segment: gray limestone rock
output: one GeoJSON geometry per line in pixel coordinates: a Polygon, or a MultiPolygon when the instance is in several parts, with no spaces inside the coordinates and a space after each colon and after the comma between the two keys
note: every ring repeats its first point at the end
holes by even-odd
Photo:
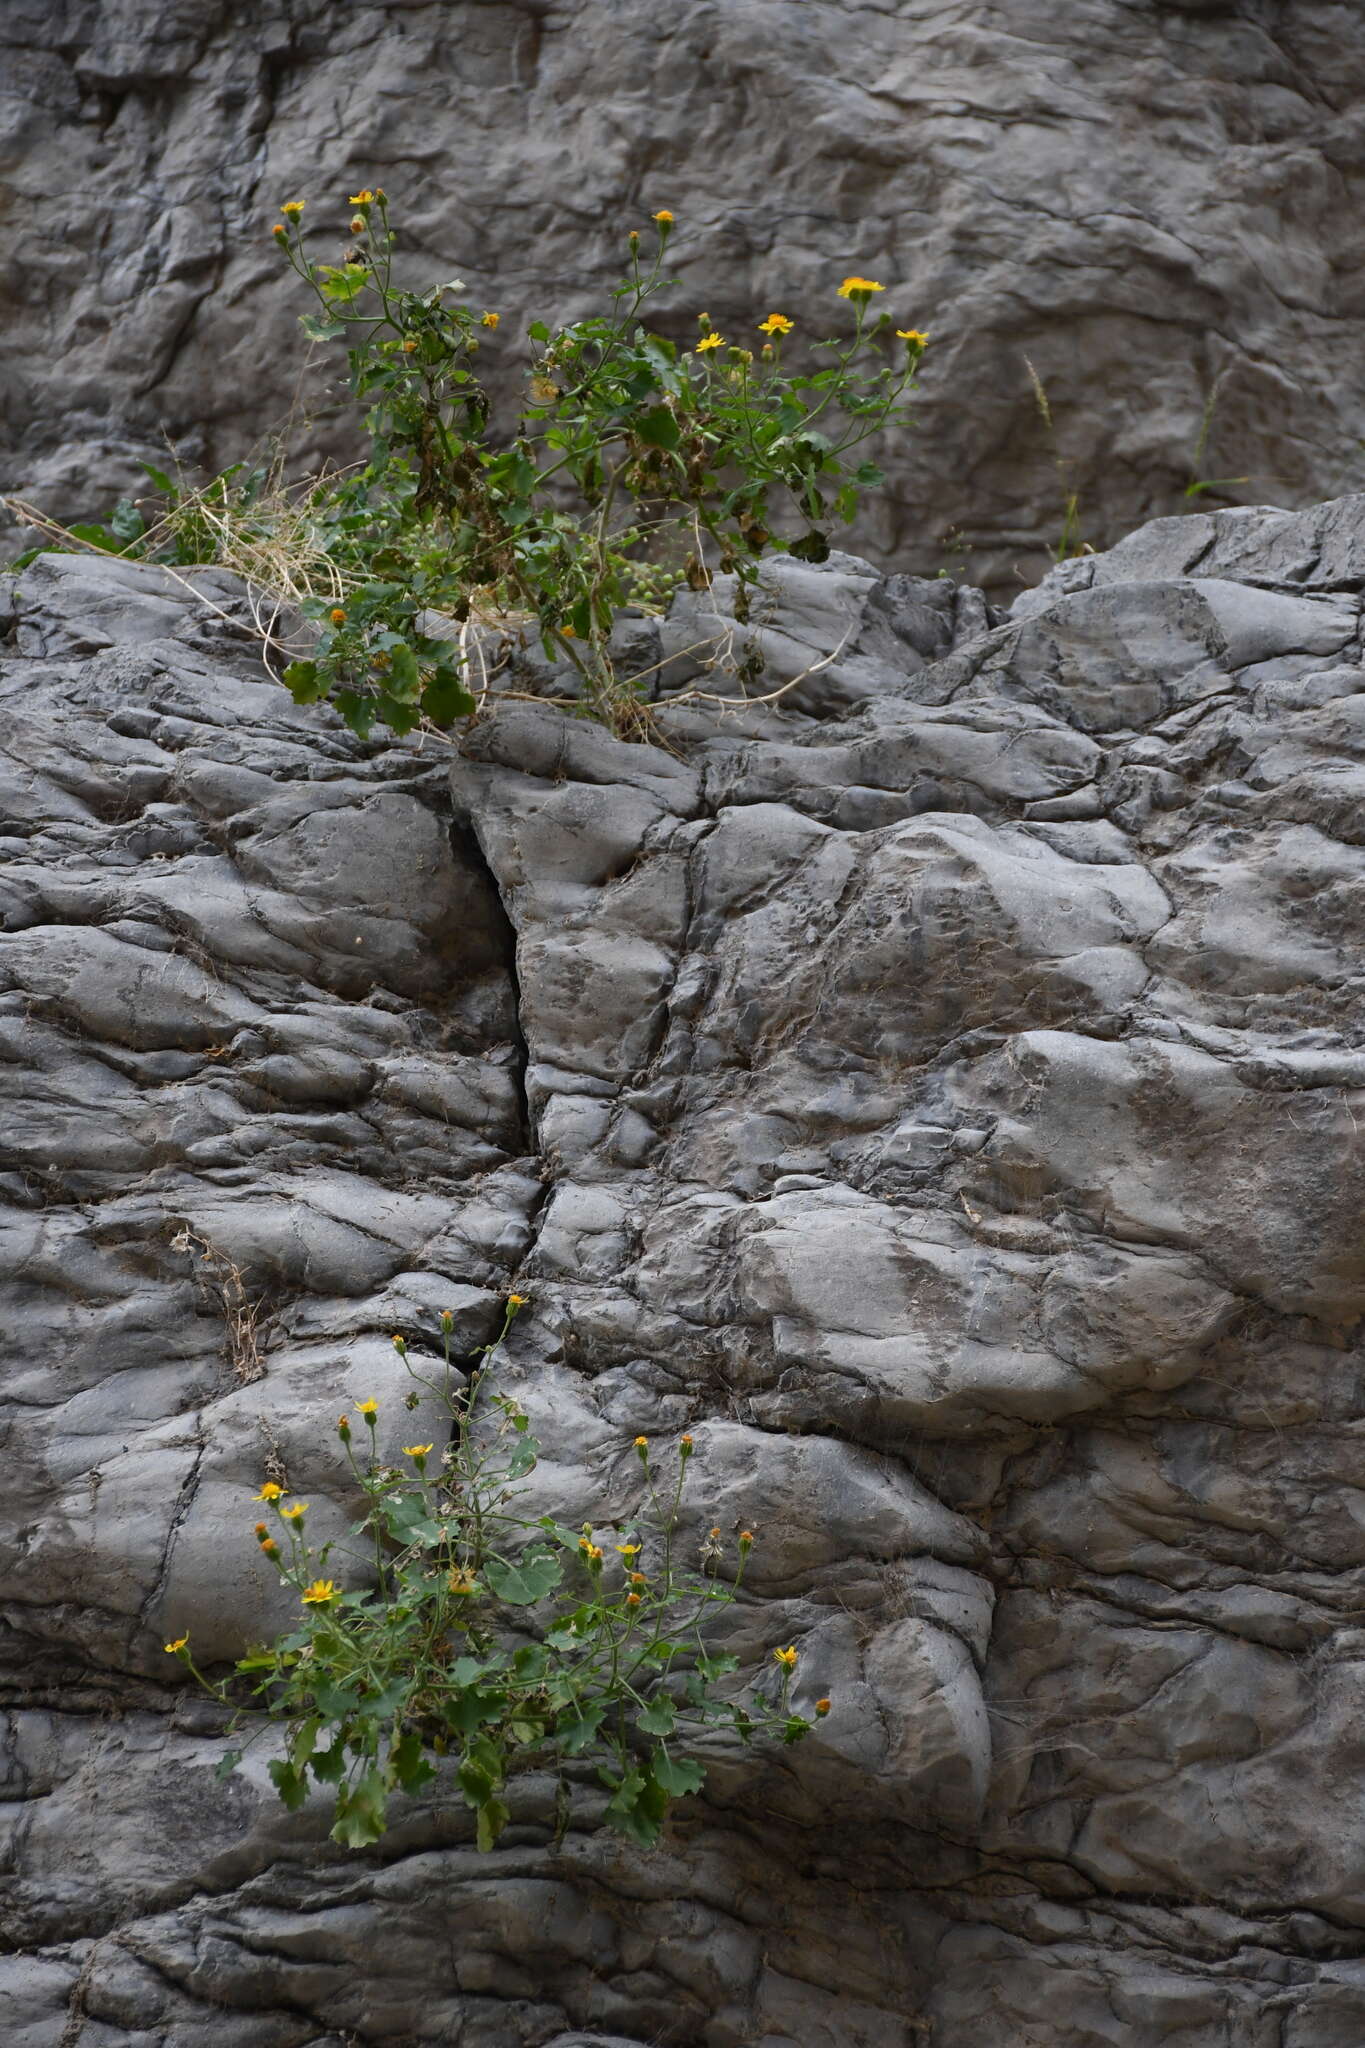
{"type": "MultiPolygon", "coordinates": [[[[0,1259],[6,1301],[0,1667],[6,1733],[0,2039],[19,2048],[647,2048],[1165,2048],[1355,2048],[1365,2034],[1359,1495],[1365,1091],[1365,499],[1163,521],[1057,574],[1001,619],[973,592],[878,575],[854,556],[773,573],[745,622],[722,584],[664,621],[654,744],[629,743],[545,705],[499,702],[458,740],[362,744],[273,685],[235,621],[236,589],[79,557],[41,557],[16,580],[0,674],[0,1259]],[[449,1308],[462,1354],[488,1341],[510,1286],[529,1296],[501,1368],[545,1445],[529,1489],[538,1511],[602,1527],[640,1495],[634,1437],[695,1440],[682,1542],[750,1527],[757,1541],[727,1642],[756,1675],[779,1643],[799,1646],[796,1703],[834,1702],[808,1743],[779,1757],[715,1748],[704,1799],[682,1803],[652,1857],[607,1834],[588,1779],[558,1840],[552,1784],[526,1774],[497,1852],[480,1857],[446,1775],[405,1805],[380,1852],[349,1856],[328,1842],[323,1801],[290,1816],[273,1796],[265,1735],[221,1783],[222,1717],[180,1687],[160,1644],[189,1627],[202,1657],[225,1660],[285,1618],[250,1537],[251,1494],[271,1475],[306,1493],[322,1534],[354,1507],[333,1429],[338,1406],[374,1394],[385,1448],[417,1429],[390,1336],[431,1357],[449,1308]],[[694,650],[748,639],[768,665],[744,687],[694,650]]],[[[148,90],[210,33],[187,20],[183,44],[102,32],[85,67],[101,92],[148,90]]]]}

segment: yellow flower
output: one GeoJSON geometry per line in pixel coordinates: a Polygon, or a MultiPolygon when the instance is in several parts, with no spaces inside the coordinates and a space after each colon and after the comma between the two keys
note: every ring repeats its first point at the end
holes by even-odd
{"type": "Polygon", "coordinates": [[[165,1644],[164,1649],[167,1654],[178,1654],[187,1647],[189,1640],[188,1634],[165,1644]]]}
{"type": "Polygon", "coordinates": [[[794,1645],[777,1649],[774,1653],[774,1658],[784,1670],[790,1671],[795,1667],[797,1660],[797,1651],[794,1645]]]}
{"type": "Polygon", "coordinates": [[[257,1495],[252,1498],[262,1501],[273,1502],[282,1497],[285,1489],[273,1481],[266,1481],[257,1495]]]}
{"type": "Polygon", "coordinates": [[[326,1605],[336,1598],[338,1589],[332,1580],[316,1579],[304,1590],[301,1597],[304,1604],[317,1605],[326,1605]]]}
{"type": "Polygon", "coordinates": [[[409,336],[402,342],[402,351],[410,354],[416,352],[419,345],[416,338],[409,336]]]}
{"type": "Polygon", "coordinates": [[[630,1583],[634,1586],[643,1586],[648,1583],[646,1575],[637,1571],[630,1574],[630,1583]]]}
{"type": "Polygon", "coordinates": [[[528,1304],[528,1297],[516,1293],[512,1293],[508,1296],[506,1305],[509,1312],[515,1313],[528,1304]]]}
{"type": "Polygon", "coordinates": [[[488,329],[496,329],[500,321],[500,314],[494,311],[486,311],[481,317],[481,325],[488,329]]]}
{"type": "Polygon", "coordinates": [[[626,1603],[627,1607],[632,1608],[638,1607],[641,1603],[640,1595],[634,1592],[632,1592],[626,1596],[626,1603]]]}
{"type": "Polygon", "coordinates": [[[741,1549],[746,1550],[753,1546],[754,1536],[751,1531],[745,1530],[740,1533],[738,1540],[741,1549]]]}
{"type": "Polygon", "coordinates": [[[376,196],[374,192],[367,188],[359,193],[350,197],[347,203],[353,206],[368,206],[373,204],[376,196]]]}
{"type": "Polygon", "coordinates": [[[339,1418],[337,1426],[338,1434],[343,1440],[349,1438],[351,1431],[348,1415],[343,1415],[339,1418]]]}
{"type": "Polygon", "coordinates": [[[684,1461],[692,1455],[694,1447],[693,1439],[690,1434],[684,1434],[679,1441],[679,1454],[684,1461]]]}
{"type": "Polygon", "coordinates": [[[297,219],[304,209],[306,202],[297,201],[284,202],[281,207],[281,211],[288,219],[297,219]]]}
{"type": "Polygon", "coordinates": [[[590,1563],[600,1561],[603,1555],[601,1547],[590,1541],[589,1537],[585,1536],[579,1539],[578,1547],[585,1557],[590,1563]]]}
{"type": "Polygon", "coordinates": [[[696,352],[700,353],[720,347],[725,346],[724,337],[717,333],[713,332],[705,335],[697,344],[696,352]]]}
{"type": "Polygon", "coordinates": [[[462,1568],[454,1568],[448,1576],[447,1587],[452,1593],[463,1596],[473,1595],[478,1589],[478,1582],[469,1572],[462,1568]]]}
{"type": "Polygon", "coordinates": [[[928,331],[912,330],[896,330],[897,337],[922,349],[927,345],[929,338],[928,331]]]}
{"type": "Polygon", "coordinates": [[[648,1440],[646,1436],[638,1434],[634,1440],[634,1447],[639,1451],[646,1451],[648,1447],[648,1440]]]}
{"type": "Polygon", "coordinates": [[[814,1710],[817,1718],[824,1718],[831,1710],[831,1701],[827,1696],[816,1701],[814,1710]]]}
{"type": "Polygon", "coordinates": [[[357,214],[352,217],[350,224],[351,232],[357,234],[364,232],[367,226],[367,222],[364,216],[357,214]]]}
{"type": "Polygon", "coordinates": [[[406,1348],[405,1340],[401,1334],[394,1334],[391,1339],[392,1347],[401,1354],[406,1348]]]}
{"type": "Polygon", "coordinates": [[[722,1532],[719,1526],[711,1527],[710,1534],[710,1540],[714,1541],[718,1541],[721,1537],[722,1532]]]}
{"type": "Polygon", "coordinates": [[[616,1544],[615,1548],[620,1555],[626,1558],[634,1557],[640,1553],[641,1545],[637,1543],[616,1544]]]}
{"type": "Polygon", "coordinates": [[[258,1541],[263,1542],[268,1539],[269,1532],[267,1526],[264,1522],[258,1522],[254,1527],[254,1532],[258,1541]]]}
{"type": "Polygon", "coordinates": [[[288,230],[284,223],[277,223],[272,230],[272,235],[278,240],[287,239],[288,230]]]}
{"type": "Polygon", "coordinates": [[[765,321],[759,324],[758,331],[768,335],[785,335],[792,331],[795,323],[792,319],[777,313],[769,314],[765,321]]]}
{"type": "Polygon", "coordinates": [[[356,1406],[358,1411],[370,1422],[376,1416],[378,1404],[374,1397],[357,1402],[356,1406]]]}
{"type": "Polygon", "coordinates": [[[261,1543],[262,1554],[272,1557],[277,1556],[279,1551],[278,1543],[271,1537],[266,1537],[261,1543]]]}
{"type": "Polygon", "coordinates": [[[403,1447],[403,1454],[420,1461],[430,1454],[433,1448],[431,1443],[403,1447]]]}
{"type": "Polygon", "coordinates": [[[660,209],[653,214],[652,218],[655,222],[663,224],[672,224],[675,218],[673,213],[667,209],[660,209]]]}
{"type": "Polygon", "coordinates": [[[338,626],[344,623],[347,615],[345,609],[341,607],[334,607],[330,612],[330,619],[333,624],[338,626]]]}
{"type": "Polygon", "coordinates": [[[296,1524],[302,1521],[308,1510],[308,1503],[295,1501],[280,1510],[282,1518],[296,1524]]]}
{"type": "Polygon", "coordinates": [[[838,289],[838,295],[850,299],[865,299],[886,289],[881,283],[857,276],[850,276],[845,279],[838,289]]]}

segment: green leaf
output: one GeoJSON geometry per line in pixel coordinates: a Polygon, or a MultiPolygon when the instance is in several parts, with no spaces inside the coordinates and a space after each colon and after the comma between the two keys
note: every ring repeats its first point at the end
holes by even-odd
{"type": "Polygon", "coordinates": [[[287,1759],[272,1759],[268,1766],[269,1774],[280,1798],[288,1810],[295,1811],[304,1805],[307,1795],[306,1779],[287,1759]]]}
{"type": "Polygon", "coordinates": [[[416,707],[385,692],[380,696],[377,708],[378,714],[390,727],[393,731],[401,736],[414,729],[420,720],[420,712],[416,707]]]}
{"type": "Polygon", "coordinates": [[[615,1829],[644,1848],[652,1847],[657,1842],[670,1797],[652,1775],[646,1776],[638,1771],[631,1771],[625,1776],[605,1810],[606,1818],[615,1829]]]}
{"type": "Polygon", "coordinates": [[[787,1718],[783,1725],[783,1741],[789,1745],[801,1742],[810,1731],[811,1724],[802,1717],[793,1715],[787,1718]]]}
{"type": "Polygon", "coordinates": [[[462,1735],[472,1735],[481,1727],[497,1720],[507,1707],[507,1694],[501,1690],[485,1691],[470,1687],[449,1699],[443,1709],[444,1717],[451,1728],[462,1735]]]}
{"type": "Polygon", "coordinates": [[[390,1749],[389,1766],[391,1774],[404,1791],[413,1793],[436,1776],[435,1767],[425,1755],[421,1739],[415,1732],[409,1731],[390,1749]]]}
{"type": "Polygon", "coordinates": [[[647,445],[669,450],[677,448],[681,438],[681,430],[678,421],[669,407],[660,404],[634,422],[634,434],[647,445]]]}
{"type": "Polygon", "coordinates": [[[120,498],[110,518],[110,526],[115,537],[125,546],[130,546],[143,536],[147,525],[136,505],[128,498],[120,498]]]}
{"type": "Polygon", "coordinates": [[[242,1760],[243,1750],[233,1749],[225,1752],[215,1769],[215,1779],[221,1783],[230,1777],[242,1760]]]}
{"type": "Polygon", "coordinates": [[[156,466],[145,461],[139,463],[139,466],[149,478],[157,489],[170,498],[177,499],[179,494],[176,485],[167,473],[156,466]]]}
{"type": "Polygon", "coordinates": [[[344,323],[311,314],[300,315],[300,325],[308,338],[319,343],[345,335],[346,330],[344,323]]]}
{"type": "Polygon", "coordinates": [[[662,1789],[671,1797],[685,1796],[699,1791],[705,1780],[705,1767],[696,1761],[671,1757],[661,1750],[656,1752],[651,1765],[652,1774],[662,1789]]]}
{"type": "Polygon", "coordinates": [[[550,331],[545,323],[537,321],[531,324],[527,330],[529,338],[540,343],[547,342],[550,338],[550,331]]]}
{"type": "Polygon", "coordinates": [[[676,1711],[673,1701],[666,1695],[660,1694],[636,1718],[636,1725],[645,1733],[665,1737],[672,1733],[676,1725],[676,1711]]]}
{"type": "Polygon", "coordinates": [[[348,690],[338,691],[333,699],[336,708],[350,729],[363,740],[368,740],[376,719],[378,707],[372,697],[348,690]]]}
{"type": "Polygon", "coordinates": [[[369,271],[358,266],[347,265],[343,268],[318,267],[321,280],[320,289],[324,297],[335,304],[350,304],[369,283],[369,271]]]}
{"type": "Polygon", "coordinates": [[[80,523],[72,526],[69,530],[72,537],[110,553],[117,553],[121,551],[115,538],[103,525],[96,523],[80,523]]]}
{"type": "Polygon", "coordinates": [[[514,1563],[490,1559],[486,1567],[485,1575],[495,1595],[510,1606],[529,1606],[535,1604],[558,1586],[562,1577],[562,1565],[560,1560],[548,1553],[542,1551],[529,1553],[514,1563]]]}
{"type": "Polygon", "coordinates": [[[302,1776],[313,1753],[317,1736],[324,1724],[321,1716],[314,1716],[304,1721],[295,1733],[289,1749],[289,1763],[302,1776]]]}
{"type": "Polygon", "coordinates": [[[812,529],[790,544],[789,551],[796,559],[813,563],[822,563],[828,560],[831,553],[827,536],[817,529],[812,529]]]}
{"type": "Polygon", "coordinates": [[[449,1675],[451,1683],[460,1687],[469,1686],[478,1679],[487,1675],[492,1667],[486,1663],[467,1656],[458,1659],[450,1669],[449,1675]]]}
{"type": "Polygon", "coordinates": [[[500,1799],[490,1797],[476,1808],[476,1839],[478,1850],[484,1853],[492,1850],[510,1818],[510,1811],[500,1799]]]}
{"type": "Polygon", "coordinates": [[[358,1848],[377,1841],[384,1833],[387,1801],[383,1778],[377,1770],[371,1769],[352,1787],[344,1789],[338,1796],[332,1838],[347,1847],[358,1848]]]}
{"type": "Polygon", "coordinates": [[[283,681],[296,703],[302,705],[314,702],[325,695],[326,685],[319,681],[319,666],[314,660],[295,660],[284,669],[283,681]]]}
{"type": "Polygon", "coordinates": [[[607,1703],[601,1702],[561,1716],[556,1727],[556,1737],[566,1756],[578,1756],[590,1747],[607,1713],[607,1703]]]}
{"type": "Polygon", "coordinates": [[[539,1445],[535,1439],[528,1436],[518,1443],[507,1464],[505,1476],[509,1479],[517,1479],[526,1475],[535,1468],[538,1459],[539,1445]]]}
{"type": "Polygon", "coordinates": [[[344,1776],[346,1765],[346,1748],[344,1740],[338,1737],[328,1749],[314,1752],[310,1766],[314,1778],[322,1782],[339,1783],[344,1776]]]}
{"type": "Polygon", "coordinates": [[[477,708],[476,701],[454,668],[443,664],[438,667],[426,686],[421,702],[422,711],[438,726],[450,726],[459,718],[471,715],[477,708]]]}
{"type": "Polygon", "coordinates": [[[417,659],[412,647],[406,642],[401,642],[391,650],[391,668],[387,687],[390,694],[402,702],[415,703],[420,693],[420,678],[417,659]]]}
{"type": "Polygon", "coordinates": [[[457,1774],[467,1803],[475,1807],[487,1800],[503,1783],[505,1776],[503,1758],[497,1746],[487,1738],[480,1737],[467,1744],[457,1774]]]}

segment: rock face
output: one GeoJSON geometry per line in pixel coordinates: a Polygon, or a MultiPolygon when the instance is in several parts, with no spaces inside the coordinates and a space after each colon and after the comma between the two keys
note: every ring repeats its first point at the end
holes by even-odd
{"type": "Polygon", "coordinates": [[[625,231],[662,205],[678,213],[676,334],[692,338],[700,307],[731,331],[782,308],[812,334],[836,308],[832,289],[851,268],[885,282],[898,322],[932,329],[919,432],[885,454],[896,489],[858,545],[931,576],[945,560],[1007,596],[1037,578],[1077,496],[1072,538],[1103,547],[1142,519],[1181,509],[1187,484],[1215,479],[1230,498],[1298,504],[1359,483],[1365,392],[1359,347],[1365,55],[1355,7],[1316,0],[1070,0],[742,0],[655,9],[606,0],[388,0],[342,7],[308,0],[8,0],[0,27],[7,87],[0,163],[10,182],[3,271],[10,372],[3,391],[11,481],[63,516],[105,510],[117,488],[143,486],[132,451],[165,463],[163,428],[215,466],[244,454],[300,400],[317,414],[313,448],[347,449],[324,364],[298,384],[297,294],[267,236],[281,200],[310,195],[312,219],[344,236],[344,197],[360,183],[384,183],[411,224],[414,267],[427,279],[457,272],[505,321],[485,360],[511,378],[526,317],[576,317],[618,276],[625,231]],[[1046,390],[1055,430],[1039,414],[1029,365],[1046,390]]]}
{"type": "Polygon", "coordinates": [[[262,675],[233,585],[89,558],[39,557],[13,587],[3,676],[0,1199],[7,1279],[2,1637],[7,1797],[0,2036],[10,2048],[397,2048],[458,2040],[472,2048],[903,2048],[1355,2048],[1365,2034],[1359,1480],[1365,864],[1365,498],[1294,514],[1243,511],[1165,521],[1060,572],[995,624],[977,593],[876,575],[854,559],[776,569],[748,628],[727,619],[722,585],[649,633],[669,681],[655,745],[627,744],[541,704],[502,703],[460,742],[362,746],[262,675]],[[273,1473],[339,1528],[352,1509],[331,1426],[339,1404],[374,1393],[394,1442],[408,1429],[392,1330],[420,1357],[450,1306],[465,1349],[487,1340],[510,1284],[530,1295],[507,1366],[547,1448],[532,1498],[570,1521],[633,1497],[633,1436],[694,1433],[697,1517],[759,1531],[734,1641],[749,1661],[796,1642],[799,1703],[829,1693],[834,1711],[801,1750],[719,1768],[649,1857],[595,1828],[590,1797],[556,1848],[545,1784],[520,1780],[505,1843],[480,1858],[447,1783],[407,1805],[379,1854],[349,1857],[326,1843],[324,1812],[283,1813],[258,1744],[220,1785],[221,1722],[170,1678],[162,1638],[191,1628],[201,1658],[226,1657],[283,1619],[250,1537],[250,1493],[273,1473]],[[747,632],[776,701],[735,706],[687,648],[747,632]]]}

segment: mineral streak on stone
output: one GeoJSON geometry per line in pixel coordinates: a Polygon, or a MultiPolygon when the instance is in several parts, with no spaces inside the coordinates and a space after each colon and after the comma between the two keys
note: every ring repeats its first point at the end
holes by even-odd
{"type": "Polygon", "coordinates": [[[89,558],[41,556],[4,591],[0,1188],[6,1300],[2,1631],[7,1796],[0,2035],[7,2048],[642,2048],[1163,2048],[1357,2048],[1365,2037],[1360,1476],[1365,970],[1365,497],[1297,514],[1253,510],[1166,520],[1052,576],[1004,617],[973,591],[877,574],[855,558],[773,566],[744,626],[723,583],[629,629],[666,687],[652,746],[529,702],[497,706],[458,743],[362,744],[264,678],[234,584],[89,558]],[[556,1849],[551,1784],[519,1779],[504,1843],[480,1858],[448,1778],[404,1807],[379,1854],[334,1850],[323,1804],[286,1816],[266,1779],[267,1739],[221,1784],[222,1722],[181,1688],[160,1644],[189,1628],[201,1658],[224,1660],[284,1618],[249,1531],[262,1476],[307,1494],[321,1535],[353,1510],[332,1425],[347,1400],[378,1397],[383,1447],[416,1432],[390,1333],[429,1355],[449,1306],[463,1352],[488,1340],[509,1285],[529,1295],[504,1368],[546,1446],[530,1502],[572,1523],[639,1493],[633,1437],[695,1437],[689,1546],[711,1525],[758,1532],[732,1645],[754,1669],[795,1642],[798,1706],[835,1702],[806,1745],[773,1758],[722,1756],[652,1858],[604,1833],[591,1781],[556,1849]],[[777,704],[718,708],[709,642],[762,657],[777,704]]]}
{"type": "MultiPolygon", "coordinates": [[[[1184,508],[1186,488],[1297,505],[1360,484],[1365,49],[1356,6],[1310,0],[746,0],[655,7],[604,0],[249,0],[8,0],[0,15],[7,376],[0,390],[8,481],[63,517],[104,512],[119,488],[148,489],[133,455],[166,464],[164,429],[215,467],[255,451],[297,394],[299,288],[269,241],[281,201],[305,197],[321,261],[335,261],[350,191],[382,183],[401,207],[411,267],[426,280],[458,274],[504,321],[481,359],[505,396],[520,373],[524,322],[578,318],[619,275],[627,232],[664,206],[678,216],[669,258],[683,282],[667,320],[676,339],[693,339],[700,307],[734,336],[777,309],[798,321],[793,347],[824,330],[850,269],[884,282],[897,325],[930,329],[917,433],[885,451],[894,490],[858,536],[867,551],[928,573],[966,559],[972,578],[1010,595],[1044,569],[1075,494],[1080,538],[1101,547],[1152,515],[1184,508]]],[[[315,451],[350,455],[338,358],[322,354],[300,389],[315,451]]]]}

